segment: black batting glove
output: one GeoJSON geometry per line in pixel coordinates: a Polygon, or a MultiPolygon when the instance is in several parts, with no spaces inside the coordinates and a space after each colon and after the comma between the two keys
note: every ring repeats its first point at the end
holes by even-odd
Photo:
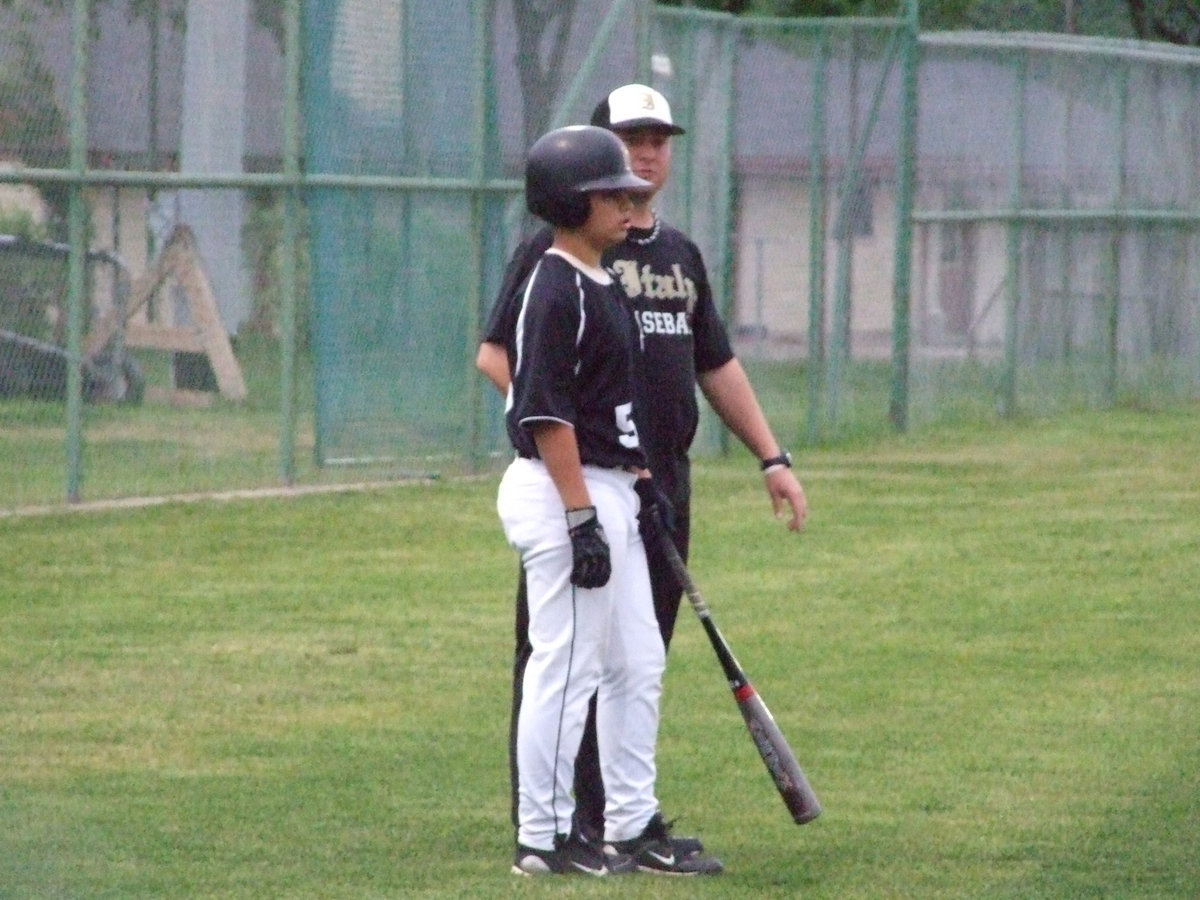
{"type": "Polygon", "coordinates": [[[572,547],[573,566],[570,579],[572,584],[581,588],[599,588],[607,583],[611,574],[611,562],[609,546],[594,506],[566,510],[568,532],[572,547]]]}
{"type": "Polygon", "coordinates": [[[634,488],[640,499],[640,510],[638,514],[639,531],[645,541],[657,540],[662,534],[672,532],[676,526],[675,512],[672,502],[659,485],[653,478],[638,478],[634,484],[634,488]]]}

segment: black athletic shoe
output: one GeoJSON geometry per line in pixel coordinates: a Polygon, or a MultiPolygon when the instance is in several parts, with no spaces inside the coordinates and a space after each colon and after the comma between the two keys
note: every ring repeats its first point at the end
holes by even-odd
{"type": "MultiPolygon", "coordinates": [[[[677,856],[684,857],[691,856],[703,853],[704,849],[702,842],[698,837],[682,836],[671,834],[669,840],[677,856]]],[[[578,832],[587,843],[603,844],[603,828],[597,829],[588,825],[577,823],[578,832]]],[[[672,822],[666,822],[665,825],[668,831],[672,828],[672,822]]]]}
{"type": "Polygon", "coordinates": [[[614,857],[631,856],[639,870],[657,874],[680,875],[717,875],[723,871],[723,864],[716,858],[703,856],[701,843],[695,839],[673,839],[660,813],[656,813],[639,836],[628,840],[608,842],[605,847],[605,854],[614,857]],[[685,848],[691,848],[691,853],[681,853],[680,844],[685,848]]]}
{"type": "MultiPolygon", "coordinates": [[[[704,848],[701,840],[697,837],[669,835],[669,840],[675,852],[679,856],[684,857],[698,855],[704,853],[704,848]]],[[[670,829],[672,823],[666,823],[668,830],[670,829]]]]}
{"type": "Polygon", "coordinates": [[[623,854],[602,852],[597,845],[588,843],[574,834],[570,836],[559,834],[555,839],[555,849],[543,850],[518,844],[511,872],[516,875],[581,874],[599,877],[634,872],[638,867],[632,857],[623,854]]]}

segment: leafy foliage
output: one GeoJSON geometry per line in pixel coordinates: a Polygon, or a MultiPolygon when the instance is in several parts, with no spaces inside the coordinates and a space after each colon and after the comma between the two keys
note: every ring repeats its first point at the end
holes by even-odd
{"type": "Polygon", "coordinates": [[[66,119],[56,103],[54,75],[43,62],[30,34],[23,28],[17,28],[4,35],[5,53],[0,56],[0,152],[14,152],[28,165],[47,165],[63,161],[66,131],[66,119]]]}
{"type": "MultiPolygon", "coordinates": [[[[242,229],[242,245],[246,260],[251,269],[253,297],[251,316],[243,327],[246,331],[278,337],[280,314],[283,302],[282,273],[283,232],[285,212],[282,195],[273,191],[251,192],[250,210],[242,229]]],[[[302,238],[298,241],[296,326],[301,346],[307,346],[309,335],[310,299],[308,288],[310,266],[306,248],[309,242],[304,238],[307,222],[301,205],[298,229],[302,238]]]]}
{"type": "MultiPolygon", "coordinates": [[[[922,28],[933,30],[970,29],[1000,31],[1065,31],[1093,36],[1132,37],[1196,44],[1200,39],[1200,3],[1195,0],[1030,0],[919,0],[919,15],[922,28]]],[[[906,0],[685,0],[659,0],[661,5],[676,6],[687,5],[735,14],[800,17],[877,16],[902,14],[906,0]]]]}
{"type": "Polygon", "coordinates": [[[1183,45],[1200,46],[1200,4],[1194,0],[1127,0],[1134,29],[1139,37],[1152,40],[1161,40],[1183,45]]]}
{"type": "MultiPolygon", "coordinates": [[[[921,27],[932,29],[974,28],[992,30],[1045,31],[1070,31],[1101,36],[1128,36],[1194,46],[1200,44],[1200,2],[1193,0],[998,0],[920,0],[921,27]]],[[[656,0],[662,6],[688,6],[736,14],[807,17],[874,16],[902,13],[906,0],[656,0]]],[[[534,28],[536,47],[545,31],[570,22],[573,2],[517,1],[514,5],[518,18],[534,28]]],[[[112,4],[123,3],[129,17],[147,19],[156,14],[164,17],[177,28],[182,28],[187,0],[108,0],[112,4]]],[[[282,41],[283,0],[253,0],[254,20],[282,41]]],[[[63,12],[70,8],[70,0],[36,0],[45,8],[63,12]]],[[[0,0],[0,9],[20,9],[26,5],[17,0],[0,0]]],[[[547,65],[543,78],[553,74],[553,65],[547,65]]]]}

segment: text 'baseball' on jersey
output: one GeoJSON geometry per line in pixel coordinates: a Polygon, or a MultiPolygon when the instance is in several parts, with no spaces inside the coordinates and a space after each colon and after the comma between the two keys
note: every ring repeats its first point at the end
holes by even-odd
{"type": "Polygon", "coordinates": [[[689,310],[693,309],[697,296],[697,289],[694,281],[684,275],[681,265],[677,263],[673,264],[669,274],[654,273],[649,265],[644,265],[639,269],[636,260],[618,259],[612,262],[610,268],[617,278],[629,298],[644,297],[650,299],[678,299],[687,301],[689,310]]]}
{"type": "Polygon", "coordinates": [[[643,335],[675,335],[686,336],[692,333],[686,312],[677,313],[645,310],[636,312],[635,315],[638,321],[643,335]]]}

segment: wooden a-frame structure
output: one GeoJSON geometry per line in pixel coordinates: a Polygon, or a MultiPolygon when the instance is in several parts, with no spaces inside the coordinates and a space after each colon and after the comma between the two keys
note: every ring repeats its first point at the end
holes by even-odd
{"type": "Polygon", "coordinates": [[[227,332],[220,318],[210,282],[203,268],[193,234],[186,225],[178,225],[144,274],[133,280],[123,312],[114,306],[102,316],[84,344],[84,356],[89,359],[99,354],[119,331],[123,331],[123,343],[128,347],[206,354],[212,368],[220,395],[235,401],[244,401],[247,391],[240,367],[233,353],[227,332]],[[145,306],[170,277],[179,285],[186,299],[192,326],[176,326],[153,322],[135,322],[130,319],[145,306]]]}

